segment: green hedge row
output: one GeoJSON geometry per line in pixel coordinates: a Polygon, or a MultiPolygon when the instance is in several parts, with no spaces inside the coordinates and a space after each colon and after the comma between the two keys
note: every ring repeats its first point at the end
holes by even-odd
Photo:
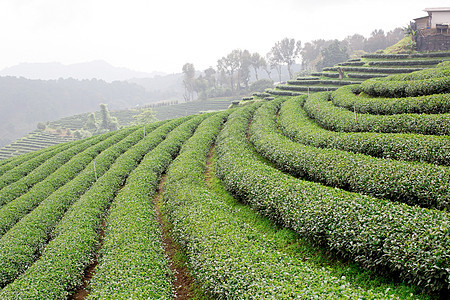
{"type": "Polygon", "coordinates": [[[365,62],[361,61],[348,61],[340,63],[336,64],[339,66],[361,66],[365,64],[365,62]]]}
{"type": "Polygon", "coordinates": [[[316,243],[358,262],[367,268],[381,272],[394,274],[403,281],[438,291],[450,288],[450,220],[447,212],[409,206],[328,187],[315,183],[296,179],[265,164],[252,154],[252,150],[246,137],[249,119],[252,116],[248,113],[224,129],[223,137],[217,145],[218,157],[217,171],[219,176],[230,191],[253,207],[253,209],[283,225],[289,227],[316,243]]]}
{"type": "Polygon", "coordinates": [[[362,58],[383,59],[395,59],[416,58],[437,57],[450,57],[450,52],[433,52],[429,53],[424,53],[404,54],[366,54],[362,56],[362,58]]]}
{"type": "Polygon", "coordinates": [[[314,76],[323,76],[331,78],[339,78],[339,73],[335,73],[321,72],[316,72],[311,74],[314,76]]]}
{"type": "Polygon", "coordinates": [[[308,91],[312,92],[329,91],[333,91],[337,89],[337,87],[333,87],[313,86],[303,86],[283,85],[277,85],[276,88],[282,90],[287,90],[291,91],[304,92],[308,91]]]}
{"type": "MultiPolygon", "coordinates": [[[[81,280],[85,269],[93,260],[94,251],[99,239],[98,232],[106,210],[125,182],[127,177],[137,166],[149,149],[145,137],[142,142],[131,148],[117,159],[113,166],[98,180],[97,184],[81,197],[67,212],[53,231],[54,238],[49,242],[38,260],[13,282],[5,287],[0,293],[0,298],[13,299],[65,299],[70,292],[81,284],[81,280]]],[[[171,156],[175,155],[182,143],[190,136],[197,125],[207,116],[203,115],[189,120],[178,127],[160,144],[151,151],[160,152],[162,156],[171,156]]]]}
{"type": "Polygon", "coordinates": [[[349,81],[343,80],[290,80],[286,82],[290,85],[297,85],[316,84],[321,84],[340,85],[345,85],[360,84],[360,82],[349,81]]]}
{"type": "Polygon", "coordinates": [[[276,116],[282,100],[277,100],[266,104],[257,110],[251,124],[250,131],[250,139],[258,152],[284,170],[295,176],[322,183],[326,185],[364,194],[406,203],[410,205],[418,205],[423,207],[450,210],[450,169],[446,167],[384,159],[332,149],[322,149],[293,142],[286,137],[277,132],[276,116]]]}
{"type": "Polygon", "coordinates": [[[297,77],[296,80],[304,80],[308,81],[313,80],[320,80],[320,77],[310,76],[306,76],[308,77],[297,77]]]}
{"type": "MultiPolygon", "coordinates": [[[[204,171],[206,166],[206,157],[224,118],[214,117],[201,124],[195,134],[185,145],[180,154],[168,170],[168,179],[165,185],[165,208],[169,218],[173,225],[172,231],[186,252],[194,276],[204,289],[210,293],[213,298],[224,299],[261,299],[318,298],[387,299],[388,295],[365,290],[352,286],[345,279],[332,277],[329,269],[316,266],[308,261],[296,260],[295,256],[280,252],[277,246],[276,234],[254,225],[254,213],[245,207],[239,206],[207,187],[204,171]]],[[[230,123],[235,119],[236,114],[230,118],[230,123]]]]}
{"type": "Polygon", "coordinates": [[[415,66],[420,65],[418,66],[427,65],[436,65],[442,62],[441,60],[393,60],[391,61],[372,61],[368,62],[369,66],[415,66]]]}
{"type": "Polygon", "coordinates": [[[370,79],[361,83],[361,90],[370,95],[376,97],[411,97],[435,94],[448,93],[450,90],[450,76],[443,77],[417,80],[403,80],[399,81],[370,79]]]}
{"type": "Polygon", "coordinates": [[[60,167],[53,173],[48,176],[42,181],[37,184],[25,194],[9,202],[0,209],[0,237],[9,230],[14,224],[31,211],[43,201],[71,181],[90,164],[98,154],[115,143],[123,139],[125,134],[128,135],[130,130],[125,131],[114,135],[103,141],[99,140],[89,148],[73,154],[74,156],[67,163],[60,167]]]}
{"type": "Polygon", "coordinates": [[[54,146],[48,147],[39,151],[35,151],[31,152],[18,156],[13,157],[6,159],[0,160],[0,176],[2,176],[7,172],[24,163],[34,159],[41,155],[56,148],[61,147],[67,147],[67,144],[59,144],[54,146]]]}
{"type": "MultiPolygon", "coordinates": [[[[366,67],[343,67],[342,69],[346,72],[352,72],[373,73],[381,73],[388,74],[409,73],[411,72],[424,70],[421,68],[388,68],[366,67]]],[[[338,71],[338,67],[328,67],[323,69],[323,71],[338,71]]]]}
{"type": "Polygon", "coordinates": [[[434,68],[418,71],[407,74],[394,74],[382,79],[378,79],[378,80],[383,81],[395,81],[416,80],[420,80],[450,76],[450,65],[448,65],[443,63],[434,68]]]}
{"type": "Polygon", "coordinates": [[[295,96],[304,95],[305,93],[298,92],[294,92],[281,90],[268,90],[267,92],[271,94],[271,95],[288,96],[295,96]]]}
{"type": "Polygon", "coordinates": [[[333,132],[322,128],[307,116],[306,112],[302,108],[306,96],[287,99],[282,105],[279,114],[278,124],[284,135],[297,142],[316,147],[338,149],[377,157],[400,160],[425,162],[434,164],[450,166],[450,138],[446,136],[441,136],[405,134],[388,134],[367,132],[362,133],[333,132]]]}
{"type": "Polygon", "coordinates": [[[334,106],[329,100],[330,93],[317,93],[309,96],[305,102],[303,107],[309,117],[313,118],[320,125],[328,130],[348,132],[369,132],[392,133],[412,133],[428,135],[450,135],[450,114],[440,114],[436,115],[422,114],[375,115],[363,114],[358,114],[343,108],[334,106]]]}
{"type": "Polygon", "coordinates": [[[377,78],[389,76],[388,74],[377,74],[359,73],[348,73],[346,74],[349,78],[353,78],[366,79],[377,78]]]}
{"type": "MultiPolygon", "coordinates": [[[[104,241],[100,253],[100,261],[96,268],[96,272],[89,285],[90,293],[87,299],[110,299],[129,298],[132,294],[135,299],[173,299],[172,287],[173,275],[168,267],[166,256],[161,241],[161,233],[157,219],[152,198],[158,186],[161,175],[170,163],[176,151],[167,148],[167,144],[172,144],[174,140],[172,142],[166,143],[166,147],[162,146],[146,154],[139,165],[130,175],[125,186],[117,195],[110,209],[107,217],[104,241]]],[[[157,137],[159,143],[164,136],[161,135],[157,137]]]]}
{"type": "MultiPolygon", "coordinates": [[[[363,113],[385,115],[409,113],[439,114],[446,113],[450,113],[450,93],[429,95],[416,97],[392,98],[381,98],[369,97],[355,94],[355,86],[346,86],[337,90],[331,94],[331,99],[334,105],[348,109],[359,113],[363,113]]],[[[358,85],[358,91],[360,88],[358,85]]]]}
{"type": "Polygon", "coordinates": [[[43,153],[35,152],[31,152],[35,155],[26,155],[26,159],[21,162],[20,164],[15,167],[7,171],[5,167],[5,171],[0,177],[0,190],[6,186],[12,183],[17,181],[21,178],[27,176],[28,174],[47,160],[55,155],[60,152],[68,149],[72,145],[67,143],[68,144],[61,144],[61,147],[54,147],[50,150],[44,151],[43,153]]]}
{"type": "Polygon", "coordinates": [[[65,150],[58,153],[40,165],[24,177],[23,177],[0,190],[0,206],[1,206],[29,192],[35,185],[44,180],[50,175],[52,174],[71,159],[76,154],[94,145],[100,141],[106,138],[106,136],[95,136],[95,137],[70,143],[70,147],[65,150]]]}
{"type": "MultiPolygon", "coordinates": [[[[95,158],[95,173],[94,170],[94,162],[92,162],[80,173],[72,180],[47,198],[35,209],[23,218],[6,233],[0,240],[0,287],[12,281],[34,262],[37,253],[44,248],[51,231],[63,216],[69,207],[83,195],[87,190],[96,185],[95,181],[95,176],[100,177],[105,174],[117,158],[142,139],[144,131],[138,130],[127,136],[125,130],[97,145],[105,149],[95,158]]],[[[154,139],[154,145],[161,141],[167,132],[178,124],[168,124],[154,131],[147,140],[154,139]]],[[[146,128],[148,133],[157,126],[151,125],[146,128]]],[[[78,155],[88,155],[88,153],[81,153],[78,155]]]]}

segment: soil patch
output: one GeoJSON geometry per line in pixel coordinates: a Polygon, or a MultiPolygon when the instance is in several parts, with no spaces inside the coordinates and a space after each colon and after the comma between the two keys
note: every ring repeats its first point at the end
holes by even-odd
{"type": "Polygon", "coordinates": [[[167,176],[163,174],[157,193],[153,199],[157,216],[157,221],[160,225],[162,236],[162,243],[166,253],[169,258],[169,266],[175,277],[173,284],[175,293],[174,298],[178,300],[191,299],[193,296],[193,292],[194,280],[187,267],[180,259],[181,248],[174,240],[170,232],[170,227],[162,212],[161,206],[164,182],[166,181],[167,176]]]}
{"type": "MultiPolygon", "coordinates": [[[[93,263],[88,266],[85,271],[84,276],[82,281],[83,283],[72,295],[67,298],[70,300],[82,300],[86,299],[89,294],[89,293],[86,289],[86,288],[95,274],[95,269],[99,262],[98,259],[98,255],[95,255],[93,263]]],[[[99,235],[99,243],[97,247],[96,248],[95,253],[99,253],[100,250],[103,244],[105,233],[104,228],[105,230],[106,222],[103,218],[102,222],[99,235]]]]}

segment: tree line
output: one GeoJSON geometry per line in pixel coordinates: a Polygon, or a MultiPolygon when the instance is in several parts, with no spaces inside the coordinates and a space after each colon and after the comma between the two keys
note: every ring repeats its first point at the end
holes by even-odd
{"type": "Polygon", "coordinates": [[[294,76],[293,66],[298,63],[299,58],[301,63],[299,67],[302,72],[315,71],[321,71],[324,67],[329,67],[354,57],[359,57],[364,54],[374,52],[380,49],[384,49],[396,43],[404,37],[404,32],[400,27],[386,33],[381,29],[374,30],[368,38],[358,34],[351,35],[342,40],[329,40],[319,39],[308,42],[303,45],[301,41],[290,38],[285,38],[275,43],[269,52],[265,55],[247,50],[235,49],[225,56],[217,60],[216,69],[211,66],[202,72],[198,72],[192,63],[187,63],[182,66],[184,93],[185,101],[191,101],[197,98],[202,99],[227,96],[232,96],[255,91],[262,91],[266,88],[273,86],[274,81],[282,82],[282,69],[287,71],[289,78],[294,76]]]}

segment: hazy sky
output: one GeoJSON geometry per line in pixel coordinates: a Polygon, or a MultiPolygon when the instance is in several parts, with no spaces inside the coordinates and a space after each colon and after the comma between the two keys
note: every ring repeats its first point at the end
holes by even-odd
{"type": "Polygon", "coordinates": [[[24,62],[60,62],[67,64],[103,59],[114,65],[147,72],[155,71],[180,72],[184,63],[191,62],[200,70],[216,65],[217,60],[235,48],[245,49],[265,55],[277,41],[287,37],[305,42],[320,38],[329,39],[335,38],[342,39],[356,32],[368,37],[373,29],[391,30],[396,27],[404,27],[414,18],[425,16],[424,7],[450,7],[449,0],[306,0],[221,0],[51,0],[0,0],[0,69],[24,62]]]}

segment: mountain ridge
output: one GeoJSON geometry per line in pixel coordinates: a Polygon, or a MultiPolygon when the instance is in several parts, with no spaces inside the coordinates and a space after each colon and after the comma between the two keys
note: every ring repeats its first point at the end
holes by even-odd
{"type": "Polygon", "coordinates": [[[70,64],[65,64],[58,62],[36,63],[22,63],[9,67],[5,68],[0,71],[0,76],[8,76],[23,77],[29,79],[33,79],[52,80],[61,78],[68,79],[66,78],[83,79],[100,79],[108,82],[117,81],[124,81],[136,78],[152,78],[158,75],[166,75],[166,73],[157,71],[151,72],[142,72],[123,67],[116,67],[103,60],[93,60],[93,61],[70,64]]]}

